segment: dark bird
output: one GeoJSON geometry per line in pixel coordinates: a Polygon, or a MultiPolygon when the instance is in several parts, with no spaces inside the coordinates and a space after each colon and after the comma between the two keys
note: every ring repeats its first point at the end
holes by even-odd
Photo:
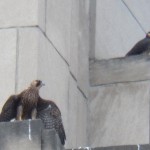
{"type": "Polygon", "coordinates": [[[19,94],[10,96],[4,105],[1,112],[0,117],[0,122],[6,122],[11,120],[15,118],[16,120],[35,119],[41,119],[44,125],[45,129],[55,129],[57,134],[59,135],[61,142],[64,146],[66,138],[66,137],[62,121],[61,114],[60,110],[54,102],[49,100],[45,100],[40,97],[39,92],[40,87],[44,86],[43,85],[42,81],[38,80],[36,80],[32,82],[29,87],[19,94]]]}
{"type": "Polygon", "coordinates": [[[137,45],[136,43],[135,45],[126,55],[126,56],[137,55],[143,54],[148,55],[149,55],[150,51],[150,33],[149,31],[146,35],[146,37],[138,42],[137,41],[137,45]]]}

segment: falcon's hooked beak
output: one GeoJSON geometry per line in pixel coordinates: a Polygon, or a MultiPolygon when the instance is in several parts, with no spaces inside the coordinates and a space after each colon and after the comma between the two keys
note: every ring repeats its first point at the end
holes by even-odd
{"type": "Polygon", "coordinates": [[[46,85],[42,82],[41,81],[41,86],[45,86],[46,85]]]}

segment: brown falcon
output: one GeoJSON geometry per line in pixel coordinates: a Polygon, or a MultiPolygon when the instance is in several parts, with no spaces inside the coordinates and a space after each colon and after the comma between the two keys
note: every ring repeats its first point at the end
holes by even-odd
{"type": "Polygon", "coordinates": [[[53,101],[47,100],[42,99],[39,95],[39,90],[41,86],[42,88],[43,83],[39,80],[36,80],[32,82],[29,87],[19,94],[10,96],[4,105],[1,112],[0,117],[0,122],[4,122],[9,121],[15,118],[16,120],[33,119],[37,118],[41,119],[44,125],[45,129],[55,129],[60,138],[62,144],[64,145],[65,143],[66,137],[62,121],[61,114],[60,110],[59,109],[55,103],[53,101]]]}
{"type": "Polygon", "coordinates": [[[146,37],[135,44],[135,45],[126,55],[126,56],[137,55],[144,54],[149,55],[150,53],[150,33],[149,31],[146,35],[146,37]]]}

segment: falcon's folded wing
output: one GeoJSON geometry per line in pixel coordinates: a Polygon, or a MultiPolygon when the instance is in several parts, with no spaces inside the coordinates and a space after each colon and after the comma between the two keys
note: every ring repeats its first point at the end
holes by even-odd
{"type": "Polygon", "coordinates": [[[62,121],[61,114],[60,110],[59,109],[56,104],[52,101],[46,100],[39,98],[37,106],[37,117],[41,119],[43,122],[46,129],[55,129],[57,133],[58,134],[62,144],[64,145],[65,143],[66,137],[62,121]]]}
{"type": "Polygon", "coordinates": [[[17,95],[13,95],[11,96],[10,96],[4,105],[1,112],[0,117],[0,122],[4,122],[9,121],[12,119],[16,117],[17,112],[17,108],[19,101],[19,99],[17,95]]]}

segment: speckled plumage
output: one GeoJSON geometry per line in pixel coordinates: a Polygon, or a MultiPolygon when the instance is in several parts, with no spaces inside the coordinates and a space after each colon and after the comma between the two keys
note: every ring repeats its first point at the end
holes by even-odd
{"type": "Polygon", "coordinates": [[[64,145],[65,143],[66,137],[62,121],[61,114],[60,110],[59,109],[55,103],[53,101],[47,100],[42,99],[39,95],[37,96],[32,90],[26,93],[26,90],[24,90],[24,91],[17,95],[14,95],[10,96],[4,105],[1,112],[0,117],[0,122],[4,122],[9,121],[17,117],[17,110],[19,106],[23,104],[26,105],[24,108],[22,119],[30,119],[31,117],[31,111],[35,106],[30,106],[35,104],[34,102],[36,102],[36,105],[37,114],[36,118],[37,118],[41,119],[44,125],[45,129],[55,129],[59,136],[62,144],[64,145]],[[35,96],[35,99],[38,98],[37,100],[32,102],[28,103],[28,100],[31,101],[34,96],[35,96]],[[29,100],[28,98],[29,94],[30,96],[29,100]],[[25,98],[22,98],[23,97],[25,98]]]}
{"type": "Polygon", "coordinates": [[[48,100],[44,100],[39,97],[37,108],[37,118],[39,118],[43,121],[45,129],[55,129],[59,136],[62,144],[64,145],[65,143],[66,137],[62,121],[61,114],[60,110],[59,109],[56,104],[52,101],[48,100]]]}

